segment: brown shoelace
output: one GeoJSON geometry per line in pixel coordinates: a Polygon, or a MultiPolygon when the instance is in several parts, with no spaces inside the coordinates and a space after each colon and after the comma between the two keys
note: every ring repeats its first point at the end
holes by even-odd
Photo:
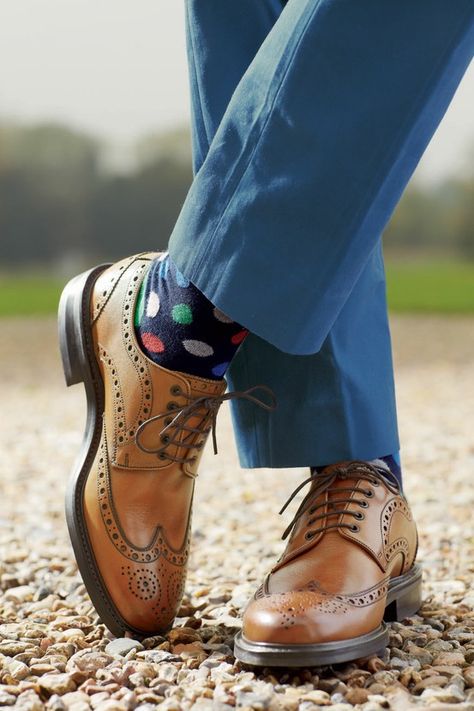
{"type": "Polygon", "coordinates": [[[245,399],[268,411],[274,410],[276,406],[276,399],[272,390],[264,385],[256,385],[244,391],[234,391],[219,395],[206,395],[195,398],[183,392],[179,386],[174,386],[173,395],[186,398],[187,402],[182,405],[175,403],[172,411],[176,413],[171,421],[161,430],[160,435],[162,446],[156,449],[151,449],[144,446],[140,439],[144,429],[153,423],[171,416],[169,412],[159,414],[142,423],[136,431],[135,440],[137,446],[144,452],[157,455],[161,459],[166,459],[179,463],[193,462],[197,456],[187,457],[178,457],[166,451],[172,444],[188,450],[195,449],[200,449],[204,446],[207,434],[212,431],[212,437],[214,454],[217,454],[217,443],[216,430],[217,414],[221,404],[225,401],[236,399],[245,399]],[[255,395],[255,391],[265,392],[271,401],[266,402],[255,395]],[[202,419],[197,426],[191,427],[188,422],[191,418],[200,416],[202,419]],[[205,436],[200,442],[194,441],[197,433],[205,436]],[[183,431],[187,435],[181,440],[183,431]],[[210,420],[210,426],[206,426],[210,420]]]}
{"type": "Polygon", "coordinates": [[[367,462],[355,461],[348,464],[334,467],[326,474],[312,471],[311,476],[306,479],[294,490],[282,508],[279,513],[282,514],[304,486],[311,482],[311,488],[302,501],[293,519],[284,532],[281,539],[286,539],[293,530],[298,522],[307,512],[311,516],[306,524],[309,528],[304,537],[309,540],[318,534],[332,528],[346,527],[355,533],[360,528],[354,523],[338,522],[330,523],[329,518],[344,515],[351,516],[357,520],[362,520],[364,516],[363,512],[347,510],[344,506],[348,503],[356,503],[362,508],[368,508],[368,498],[373,498],[373,491],[359,486],[355,483],[347,487],[333,487],[334,482],[341,479],[358,481],[365,480],[377,487],[382,482],[393,493],[400,493],[398,481],[390,470],[380,470],[367,462]],[[326,501],[319,504],[313,504],[322,493],[328,493],[328,500],[327,505],[332,509],[319,514],[317,510],[326,506],[326,501]],[[343,492],[350,494],[345,498],[329,499],[331,494],[338,494],[343,492]],[[309,527],[318,522],[322,523],[314,530],[309,527]],[[361,498],[353,497],[355,493],[360,494],[361,498]]]}

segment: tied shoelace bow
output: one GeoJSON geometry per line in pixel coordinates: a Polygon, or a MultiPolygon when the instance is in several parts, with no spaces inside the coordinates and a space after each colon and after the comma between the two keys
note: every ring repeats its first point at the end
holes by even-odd
{"type": "Polygon", "coordinates": [[[160,438],[163,445],[156,449],[146,447],[140,440],[143,430],[152,423],[171,416],[169,412],[159,414],[142,423],[138,428],[135,435],[136,445],[144,452],[157,455],[161,459],[166,459],[179,463],[195,462],[196,456],[188,457],[179,457],[166,452],[167,448],[173,445],[189,450],[194,449],[202,449],[205,443],[207,434],[212,431],[212,437],[214,454],[218,453],[216,432],[217,414],[221,404],[226,401],[236,399],[244,399],[268,411],[276,409],[276,398],[272,390],[264,385],[257,385],[243,391],[234,391],[219,395],[205,395],[195,398],[184,392],[178,385],[172,391],[174,395],[183,397],[188,401],[181,405],[175,404],[172,410],[176,413],[171,421],[160,431],[160,438]],[[255,391],[260,391],[266,393],[270,401],[266,402],[255,395],[255,391]],[[190,426],[189,421],[192,417],[203,417],[197,426],[190,426]],[[194,441],[197,434],[205,435],[199,443],[194,441]],[[210,419],[210,427],[203,429],[204,423],[210,419]],[[182,433],[187,433],[185,437],[181,440],[182,433]]]}
{"type": "Polygon", "coordinates": [[[333,467],[328,473],[312,471],[311,475],[296,488],[285,503],[279,513],[283,514],[298,493],[306,484],[311,483],[311,488],[302,501],[293,519],[284,532],[282,537],[284,541],[295,528],[299,520],[308,512],[311,517],[306,525],[310,526],[319,521],[323,522],[320,526],[307,532],[305,536],[308,541],[318,534],[332,528],[346,527],[355,533],[358,529],[358,525],[341,522],[329,523],[329,518],[344,515],[350,515],[359,520],[365,518],[363,513],[342,508],[337,508],[336,504],[356,503],[363,508],[368,508],[367,498],[371,498],[374,494],[372,490],[362,488],[355,483],[351,486],[345,487],[332,487],[336,480],[345,479],[365,480],[377,487],[381,482],[393,493],[400,493],[398,481],[390,470],[383,470],[365,462],[351,462],[350,464],[333,467]],[[353,496],[325,501],[319,504],[313,504],[322,493],[333,494],[339,494],[343,492],[356,493],[362,494],[364,498],[357,498],[353,496]],[[332,509],[317,515],[317,510],[327,506],[332,509]]]}

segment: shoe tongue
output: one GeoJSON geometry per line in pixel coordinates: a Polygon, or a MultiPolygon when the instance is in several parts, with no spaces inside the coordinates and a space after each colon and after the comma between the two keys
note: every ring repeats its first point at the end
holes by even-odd
{"type": "MultiPolygon", "coordinates": [[[[307,520],[312,517],[308,510],[308,514],[303,514],[301,518],[297,523],[286,549],[274,570],[284,564],[289,560],[316,546],[329,534],[333,537],[339,534],[339,528],[332,528],[317,534],[311,542],[304,537],[308,529],[307,520]]],[[[350,478],[336,477],[329,486],[324,488],[318,496],[314,496],[309,507],[319,505],[318,514],[322,514],[326,510],[329,514],[334,506],[339,510],[343,510],[347,504],[336,504],[334,501],[351,497],[351,491],[338,491],[342,489],[349,489],[357,484],[357,477],[355,473],[350,478]]],[[[330,465],[318,471],[311,486],[311,490],[315,492],[320,485],[333,474],[352,463],[348,461],[330,465]]],[[[337,522],[339,517],[333,516],[314,524],[314,528],[318,528],[324,521],[337,522]]]]}

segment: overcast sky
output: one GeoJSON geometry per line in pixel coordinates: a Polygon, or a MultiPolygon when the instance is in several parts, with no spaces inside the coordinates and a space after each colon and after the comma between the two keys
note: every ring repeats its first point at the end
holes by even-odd
{"type": "MultiPolygon", "coordinates": [[[[189,112],[183,14],[184,0],[0,0],[0,118],[12,118],[24,121],[57,120],[94,132],[119,144],[125,144],[146,133],[187,123],[189,112]]],[[[428,150],[418,172],[420,176],[437,178],[466,168],[468,161],[467,145],[474,142],[474,67],[470,67],[444,121],[428,150]]]]}

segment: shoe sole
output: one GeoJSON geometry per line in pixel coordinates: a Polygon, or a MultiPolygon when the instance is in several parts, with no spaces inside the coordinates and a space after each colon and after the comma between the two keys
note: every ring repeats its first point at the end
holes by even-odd
{"type": "MultiPolygon", "coordinates": [[[[299,644],[289,645],[255,642],[247,639],[239,632],[235,638],[234,653],[237,659],[246,665],[272,667],[307,667],[324,666],[351,661],[359,658],[382,654],[388,644],[388,629],[383,621],[378,628],[366,634],[353,638],[318,644],[299,644]]],[[[422,600],[422,571],[420,565],[414,565],[409,572],[390,581],[384,617],[384,621],[400,621],[414,614],[420,609],[422,600]]]]}
{"type": "Polygon", "coordinates": [[[62,291],[58,312],[58,329],[60,352],[67,386],[83,383],[86,392],[87,412],[85,431],[79,454],[74,464],[67,487],[65,507],[68,530],[80,573],[92,602],[101,620],[114,635],[121,636],[127,631],[139,638],[146,636],[146,632],[133,628],[122,617],[109,596],[95,559],[85,523],[83,503],[84,488],[100,442],[102,431],[102,417],[104,410],[104,387],[94,349],[90,324],[90,302],[93,287],[100,274],[111,265],[105,263],[72,279],[62,291]]]}

